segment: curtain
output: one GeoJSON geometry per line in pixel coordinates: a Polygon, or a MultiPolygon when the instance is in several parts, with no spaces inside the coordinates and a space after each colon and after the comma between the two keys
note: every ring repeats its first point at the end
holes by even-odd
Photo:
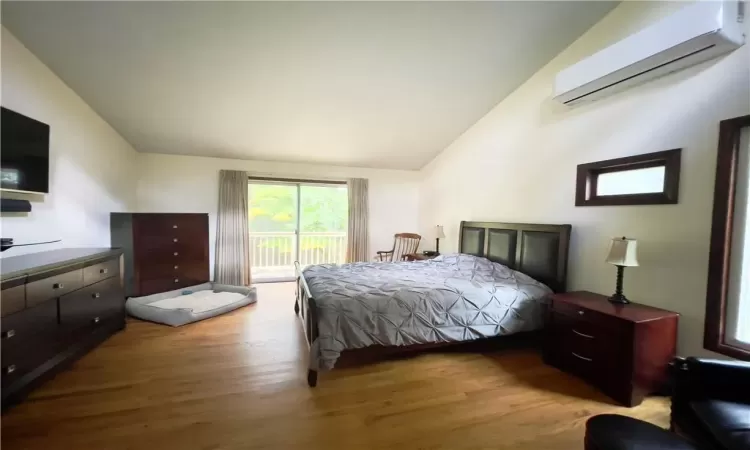
{"type": "Polygon", "coordinates": [[[215,272],[214,281],[218,283],[239,286],[247,286],[251,284],[248,212],[248,173],[240,171],[221,170],[219,177],[219,193],[215,257],[215,272]]]}
{"type": "Polygon", "coordinates": [[[347,262],[367,261],[370,259],[369,250],[369,242],[368,221],[369,217],[368,188],[368,180],[356,178],[348,180],[348,223],[347,262]]]}

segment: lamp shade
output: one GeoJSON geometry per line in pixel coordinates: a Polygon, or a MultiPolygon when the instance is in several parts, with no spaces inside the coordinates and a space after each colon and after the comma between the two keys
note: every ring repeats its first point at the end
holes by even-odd
{"type": "Polygon", "coordinates": [[[618,266],[638,266],[637,253],[637,241],[634,239],[623,238],[614,238],[612,240],[606,262],[618,266]]]}
{"type": "Polygon", "coordinates": [[[446,237],[444,231],[443,226],[439,225],[438,224],[435,228],[435,238],[438,239],[443,239],[446,237]]]}

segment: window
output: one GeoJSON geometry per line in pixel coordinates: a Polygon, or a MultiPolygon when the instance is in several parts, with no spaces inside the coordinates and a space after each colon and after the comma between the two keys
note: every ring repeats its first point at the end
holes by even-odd
{"type": "Polygon", "coordinates": [[[605,196],[649,193],[658,193],[662,192],[664,185],[664,180],[666,171],[664,166],[640,169],[626,170],[599,174],[598,178],[596,196],[605,196]]]}
{"type": "Polygon", "coordinates": [[[738,158],[737,173],[735,188],[735,207],[733,213],[732,240],[730,262],[730,268],[726,317],[726,333],[725,340],[733,344],[750,350],[750,223],[747,219],[750,200],[748,189],[750,182],[750,128],[744,128],[741,135],[738,158]]]}
{"type": "Polygon", "coordinates": [[[681,149],[639,155],[579,165],[577,174],[576,197],[576,206],[633,205],[658,204],[672,204],[678,201],[680,162],[681,149]]]}
{"type": "Polygon", "coordinates": [[[704,337],[704,348],[737,358],[750,360],[750,116],[721,121],[715,185],[708,280],[704,337]]]}
{"type": "Polygon", "coordinates": [[[346,257],[348,213],[348,193],[346,182],[278,179],[250,177],[249,182],[249,214],[248,221],[250,236],[252,278],[256,281],[281,281],[294,279],[294,262],[299,261],[301,265],[332,263],[343,263],[346,257]]]}

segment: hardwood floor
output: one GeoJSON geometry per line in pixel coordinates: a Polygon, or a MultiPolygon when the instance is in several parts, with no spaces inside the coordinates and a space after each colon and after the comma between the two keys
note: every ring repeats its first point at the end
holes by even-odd
{"type": "Polygon", "coordinates": [[[293,310],[293,286],[289,284],[259,284],[259,303],[227,315],[177,329],[133,320],[127,328],[38,390],[24,402],[2,416],[2,449],[117,449],[368,449],[503,448],[544,450],[581,449],[585,419],[597,413],[612,412],[634,416],[666,427],[668,420],[668,399],[652,397],[636,408],[621,408],[581,381],[543,364],[539,355],[529,350],[507,350],[489,354],[433,353],[322,374],[318,388],[311,389],[306,386],[306,345],[293,310]]]}

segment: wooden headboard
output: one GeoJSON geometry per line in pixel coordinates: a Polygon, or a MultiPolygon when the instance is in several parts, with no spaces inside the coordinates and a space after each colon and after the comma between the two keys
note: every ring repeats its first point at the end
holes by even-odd
{"type": "Polygon", "coordinates": [[[462,221],[460,227],[459,252],[483,257],[526,274],[543,283],[556,292],[565,292],[566,286],[568,253],[571,225],[526,224],[491,222],[472,222],[462,221]]]}

